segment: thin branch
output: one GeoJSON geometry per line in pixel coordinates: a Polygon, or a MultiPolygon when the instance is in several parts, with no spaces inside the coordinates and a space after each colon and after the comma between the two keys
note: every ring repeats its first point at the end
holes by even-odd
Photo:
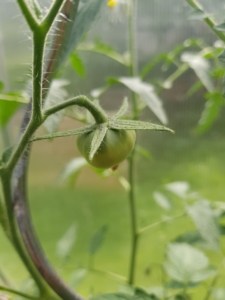
{"type": "Polygon", "coordinates": [[[5,291],[19,296],[29,299],[36,300],[39,298],[35,297],[29,295],[16,290],[2,286],[0,286],[0,290],[5,291]]]}
{"type": "Polygon", "coordinates": [[[37,21],[35,16],[34,16],[29,8],[29,7],[26,2],[25,0],[17,0],[17,2],[23,14],[23,15],[25,18],[31,30],[34,31],[39,27],[38,21],[37,21]]]}
{"type": "MultiPolygon", "coordinates": [[[[221,40],[225,42],[225,36],[223,32],[222,34],[222,32],[215,29],[215,27],[214,29],[215,25],[214,21],[211,18],[207,17],[205,18],[204,19],[204,20],[212,30],[221,40]]],[[[192,8],[197,9],[201,9],[202,11],[202,9],[201,5],[196,1],[198,0],[185,0],[192,8]]]]}
{"type": "Polygon", "coordinates": [[[148,230],[160,225],[164,223],[170,222],[179,218],[183,217],[187,215],[186,213],[183,213],[181,214],[169,219],[160,221],[147,226],[141,229],[139,229],[138,234],[141,234],[147,231],[148,230]]]}
{"type": "Polygon", "coordinates": [[[42,21],[40,25],[43,28],[48,31],[51,27],[60,9],[60,8],[63,4],[64,0],[54,0],[52,4],[49,10],[49,11],[46,16],[42,21]]]}
{"type": "Polygon", "coordinates": [[[116,281],[119,282],[127,283],[127,278],[118,274],[111,272],[109,272],[92,268],[91,267],[90,271],[100,274],[105,277],[107,277],[116,281]]]}
{"type": "Polygon", "coordinates": [[[96,123],[103,123],[107,122],[107,118],[106,115],[103,110],[98,107],[91,101],[85,96],[83,96],[81,95],[70,99],[52,107],[48,109],[43,112],[44,118],[44,120],[49,116],[61,110],[73,105],[77,105],[85,108],[90,111],[90,112],[93,116],[95,119],[96,123]]]}

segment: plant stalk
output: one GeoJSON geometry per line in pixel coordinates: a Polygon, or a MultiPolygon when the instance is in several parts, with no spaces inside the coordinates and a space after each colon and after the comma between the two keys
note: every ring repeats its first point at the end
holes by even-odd
{"type": "MultiPolygon", "coordinates": [[[[135,278],[135,273],[137,250],[138,243],[137,222],[137,214],[135,200],[135,193],[134,170],[134,162],[135,148],[130,156],[129,163],[129,176],[128,174],[130,187],[129,194],[129,201],[131,224],[131,234],[132,238],[131,243],[131,253],[129,267],[128,284],[133,285],[135,278]]],[[[130,8],[128,24],[129,28],[129,50],[131,58],[131,63],[129,69],[129,75],[132,77],[136,77],[138,73],[137,61],[136,46],[136,16],[137,0],[130,0],[130,8]]],[[[136,94],[132,92],[131,95],[132,99],[132,103],[133,119],[136,120],[138,119],[138,111],[136,94]]]]}

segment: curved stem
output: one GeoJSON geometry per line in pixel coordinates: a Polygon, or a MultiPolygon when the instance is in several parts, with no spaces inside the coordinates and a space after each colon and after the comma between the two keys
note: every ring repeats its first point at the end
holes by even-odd
{"type": "Polygon", "coordinates": [[[23,262],[27,269],[30,273],[35,281],[40,291],[40,295],[45,295],[47,292],[47,288],[38,274],[32,263],[27,255],[25,250],[22,244],[19,236],[17,231],[17,227],[15,221],[13,207],[11,192],[11,178],[12,176],[11,171],[5,170],[1,176],[2,182],[2,189],[4,194],[9,223],[11,238],[11,240],[14,246],[23,262]]]}
{"type": "MultiPolygon", "coordinates": [[[[134,170],[134,162],[135,148],[129,160],[129,184],[130,182],[129,199],[130,212],[131,222],[131,233],[132,237],[131,246],[131,252],[129,269],[128,282],[130,285],[134,284],[135,271],[136,261],[137,248],[138,244],[137,219],[137,215],[135,201],[135,193],[134,170]]],[[[136,8],[137,4],[136,0],[131,0],[130,6],[129,23],[129,49],[131,57],[131,64],[129,70],[129,74],[133,77],[137,76],[138,70],[137,64],[136,45],[136,8]]],[[[138,118],[138,110],[137,103],[136,94],[132,92],[131,94],[132,98],[132,103],[133,117],[136,121],[138,118]]]]}
{"type": "Polygon", "coordinates": [[[90,111],[90,112],[93,116],[94,117],[97,124],[103,123],[107,122],[107,117],[105,113],[102,109],[98,107],[91,101],[85,96],[83,96],[81,95],[68,100],[50,108],[50,109],[45,110],[43,114],[44,114],[44,120],[49,116],[61,110],[73,105],[77,105],[81,107],[83,107],[90,111]]]}

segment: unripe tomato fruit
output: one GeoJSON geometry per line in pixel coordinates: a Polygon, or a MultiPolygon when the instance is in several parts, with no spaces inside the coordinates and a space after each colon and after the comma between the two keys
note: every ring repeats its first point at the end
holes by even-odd
{"type": "Polygon", "coordinates": [[[91,132],[80,135],[77,138],[77,146],[82,156],[84,156],[89,163],[93,166],[97,168],[104,169],[112,168],[122,162],[131,152],[133,150],[136,138],[136,132],[133,130],[120,130],[108,129],[108,130],[99,148],[95,154],[92,160],[90,162],[89,156],[91,147],[91,143],[95,132],[91,132]]]}

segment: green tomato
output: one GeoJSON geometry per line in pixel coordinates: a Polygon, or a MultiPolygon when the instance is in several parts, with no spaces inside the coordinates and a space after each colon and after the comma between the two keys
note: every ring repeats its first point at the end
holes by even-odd
{"type": "Polygon", "coordinates": [[[136,138],[136,132],[133,130],[119,130],[109,129],[106,134],[99,148],[95,154],[92,160],[90,162],[89,156],[91,147],[91,143],[95,132],[86,133],[78,136],[77,139],[77,146],[82,156],[84,156],[89,163],[93,166],[97,168],[104,169],[112,168],[116,166],[127,158],[127,157],[131,152],[133,150],[136,138]]]}

